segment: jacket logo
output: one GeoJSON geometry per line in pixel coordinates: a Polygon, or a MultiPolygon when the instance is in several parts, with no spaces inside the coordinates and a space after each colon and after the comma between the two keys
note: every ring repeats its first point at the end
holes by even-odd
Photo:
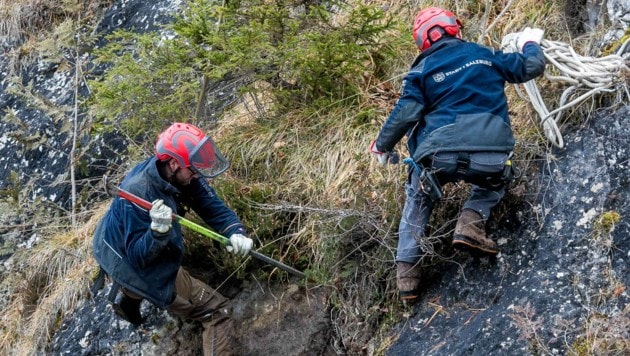
{"type": "Polygon", "coordinates": [[[445,77],[445,74],[442,72],[440,72],[433,75],[433,80],[438,83],[444,81],[445,77]]]}

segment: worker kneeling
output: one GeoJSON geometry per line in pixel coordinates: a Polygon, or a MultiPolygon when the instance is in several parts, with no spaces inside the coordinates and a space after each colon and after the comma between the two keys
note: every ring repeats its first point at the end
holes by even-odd
{"type": "Polygon", "coordinates": [[[203,282],[194,278],[181,266],[184,253],[184,242],[180,224],[172,218],[176,210],[180,216],[185,212],[185,207],[190,208],[213,229],[224,236],[230,236],[227,251],[243,256],[247,256],[254,242],[246,236],[245,228],[234,212],[227,207],[205,180],[216,176],[225,171],[229,165],[210,137],[205,135],[198,127],[184,123],[174,123],[158,137],[155,148],[156,154],[133,168],[126,176],[120,185],[121,189],[152,203],[151,209],[147,211],[127,200],[117,196],[95,230],[93,241],[93,253],[102,270],[110,276],[114,283],[113,290],[119,286],[122,293],[113,302],[114,311],[120,316],[135,325],[143,323],[140,311],[141,300],[145,299],[157,306],[185,319],[200,321],[204,327],[203,340],[203,355],[232,355],[231,339],[232,327],[230,301],[203,282]]]}

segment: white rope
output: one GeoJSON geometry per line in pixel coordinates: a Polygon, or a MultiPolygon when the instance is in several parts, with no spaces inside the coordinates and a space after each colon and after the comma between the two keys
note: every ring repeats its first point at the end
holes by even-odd
{"type": "MultiPolygon", "coordinates": [[[[545,135],[552,144],[560,148],[564,148],[564,142],[558,124],[565,110],[578,104],[587,99],[606,92],[614,92],[622,89],[629,98],[627,77],[630,72],[627,62],[630,54],[623,54],[630,40],[626,40],[616,54],[600,57],[590,57],[578,55],[571,46],[565,43],[543,39],[541,45],[547,62],[553,65],[560,74],[552,75],[547,69],[543,75],[548,81],[562,82],[569,86],[562,93],[557,108],[551,111],[548,110],[543,100],[535,80],[531,80],[523,84],[529,98],[541,121],[545,135]],[[574,98],[575,94],[583,91],[587,91],[574,98]]],[[[518,51],[516,44],[519,33],[506,35],[503,40],[502,47],[507,51],[518,51]]]]}

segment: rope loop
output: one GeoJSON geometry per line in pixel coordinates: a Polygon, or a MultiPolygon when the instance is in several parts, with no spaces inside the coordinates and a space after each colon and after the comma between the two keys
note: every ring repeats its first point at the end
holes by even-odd
{"type": "MultiPolygon", "coordinates": [[[[590,98],[603,93],[620,92],[630,100],[627,77],[630,72],[628,65],[628,60],[630,53],[624,53],[630,39],[625,41],[616,53],[602,57],[592,57],[579,55],[569,44],[557,41],[542,39],[541,44],[547,62],[551,64],[559,74],[553,74],[547,69],[544,74],[544,78],[550,81],[563,83],[567,85],[562,94],[556,109],[549,111],[543,100],[535,80],[531,80],[523,84],[528,97],[539,117],[546,137],[555,147],[564,148],[564,141],[558,125],[564,111],[590,98]]],[[[519,32],[505,35],[502,42],[502,48],[507,52],[518,52],[516,44],[519,32]]]]}

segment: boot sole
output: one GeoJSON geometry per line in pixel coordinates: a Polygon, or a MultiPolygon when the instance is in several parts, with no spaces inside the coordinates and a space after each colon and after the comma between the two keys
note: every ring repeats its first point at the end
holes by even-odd
{"type": "Polygon", "coordinates": [[[399,299],[402,301],[411,301],[417,299],[418,295],[416,292],[410,291],[400,291],[399,294],[399,299]]]}
{"type": "Polygon", "coordinates": [[[492,255],[496,255],[499,251],[498,249],[489,247],[481,244],[463,235],[454,235],[452,242],[453,247],[463,250],[470,251],[482,251],[492,255]]]}

